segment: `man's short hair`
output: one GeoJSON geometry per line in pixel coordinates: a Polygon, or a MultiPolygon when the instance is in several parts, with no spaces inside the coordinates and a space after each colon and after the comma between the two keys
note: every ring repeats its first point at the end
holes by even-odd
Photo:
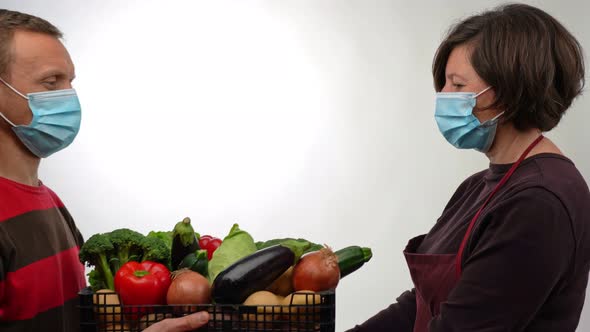
{"type": "Polygon", "coordinates": [[[4,74],[11,60],[11,48],[14,32],[20,30],[42,33],[52,36],[58,39],[63,37],[62,32],[56,27],[44,19],[31,15],[15,11],[0,9],[0,74],[4,74]]]}

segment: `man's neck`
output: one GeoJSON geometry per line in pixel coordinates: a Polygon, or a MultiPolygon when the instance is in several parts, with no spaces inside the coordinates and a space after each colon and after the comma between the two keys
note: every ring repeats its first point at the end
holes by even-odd
{"type": "MultiPolygon", "coordinates": [[[[486,154],[492,164],[507,164],[516,162],[521,155],[533,141],[541,135],[541,131],[537,129],[531,129],[524,131],[519,131],[511,124],[506,124],[498,127],[495,139],[492,147],[486,154]]],[[[528,155],[530,156],[542,152],[549,152],[551,151],[546,151],[545,144],[540,144],[528,155]]]]}
{"type": "Polygon", "coordinates": [[[34,186],[39,186],[38,173],[40,159],[31,154],[14,135],[10,135],[5,133],[0,133],[0,176],[13,181],[27,185],[34,186]]]}

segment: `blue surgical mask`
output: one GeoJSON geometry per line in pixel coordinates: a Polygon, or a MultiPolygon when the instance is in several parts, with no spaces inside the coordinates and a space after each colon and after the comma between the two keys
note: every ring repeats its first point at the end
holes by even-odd
{"type": "Polygon", "coordinates": [[[0,81],[20,96],[28,100],[28,103],[33,115],[30,125],[15,125],[0,112],[0,116],[13,127],[12,129],[21,141],[32,153],[40,158],[47,157],[71,144],[79,131],[81,119],[81,107],[75,90],[70,89],[29,93],[25,96],[10,85],[0,78],[0,81]]]}
{"type": "Polygon", "coordinates": [[[473,110],[476,105],[476,98],[491,88],[491,86],[478,93],[468,92],[469,93],[459,92],[436,93],[436,101],[435,118],[440,131],[447,141],[457,148],[462,149],[474,149],[483,152],[487,152],[490,148],[493,142],[497,128],[498,120],[502,113],[490,120],[481,123],[473,114],[473,110]]]}

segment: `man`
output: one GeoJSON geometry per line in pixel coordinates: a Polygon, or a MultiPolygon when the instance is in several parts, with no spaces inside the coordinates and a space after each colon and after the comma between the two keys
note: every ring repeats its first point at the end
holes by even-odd
{"type": "MultiPolygon", "coordinates": [[[[74,140],[80,126],[81,110],[76,93],[71,86],[76,74],[71,58],[60,40],[62,33],[54,26],[43,19],[22,13],[0,9],[0,331],[79,331],[77,292],[85,286],[84,266],[78,261],[78,250],[84,241],[72,218],[58,196],[38,179],[39,161],[66,147],[74,140]]],[[[209,320],[208,313],[198,313],[181,318],[165,320],[145,330],[150,332],[165,331],[190,331],[203,325],[209,320]]]]}

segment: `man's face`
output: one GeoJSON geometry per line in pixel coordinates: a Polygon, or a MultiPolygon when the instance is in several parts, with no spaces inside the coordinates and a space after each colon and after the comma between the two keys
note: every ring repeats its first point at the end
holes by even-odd
{"type": "MultiPolygon", "coordinates": [[[[54,37],[45,34],[27,31],[16,31],[11,45],[11,60],[2,78],[17,90],[23,94],[53,90],[68,89],[72,87],[71,83],[75,77],[75,69],[68,52],[60,41],[54,37]]],[[[0,111],[16,125],[29,124],[32,119],[32,114],[28,106],[28,101],[21,97],[0,82],[0,111]]],[[[0,126],[6,128],[10,127],[6,122],[0,119],[0,126]]]]}

